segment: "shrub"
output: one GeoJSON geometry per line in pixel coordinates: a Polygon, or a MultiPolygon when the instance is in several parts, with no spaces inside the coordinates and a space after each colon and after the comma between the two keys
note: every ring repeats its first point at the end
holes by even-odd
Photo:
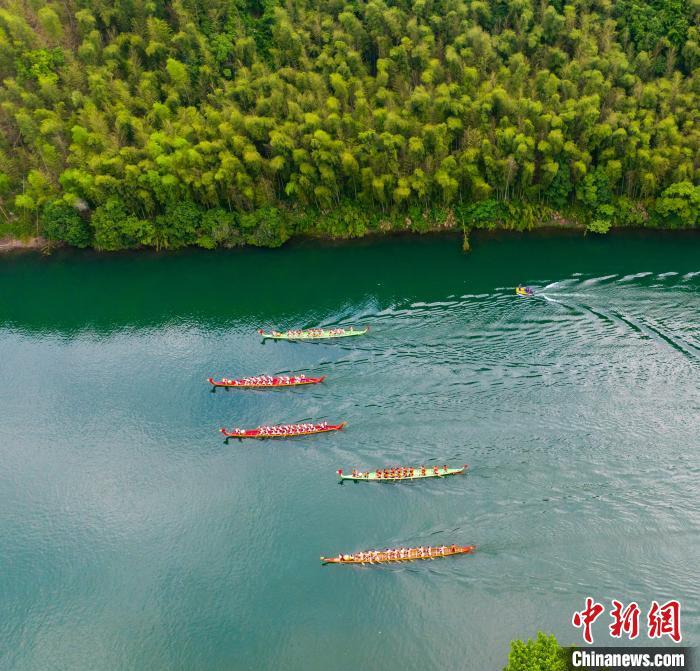
{"type": "Polygon", "coordinates": [[[558,644],[554,636],[538,632],[536,640],[528,639],[527,643],[520,640],[512,641],[507,665],[503,671],[566,671],[567,664],[565,652],[558,644]]]}
{"type": "Polygon", "coordinates": [[[92,231],[87,220],[78,213],[75,208],[62,201],[54,201],[45,206],[41,218],[46,237],[51,241],[64,242],[75,247],[84,248],[89,246],[92,242],[92,231]]]}

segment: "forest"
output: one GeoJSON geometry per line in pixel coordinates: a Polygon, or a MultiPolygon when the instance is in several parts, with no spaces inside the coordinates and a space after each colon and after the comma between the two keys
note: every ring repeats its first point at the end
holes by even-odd
{"type": "Polygon", "coordinates": [[[107,250],[146,247],[165,249],[245,245],[279,246],[292,236],[357,237],[373,232],[455,230],[575,225],[601,235],[614,226],[688,228],[700,225],[700,0],[119,0],[0,0],[0,236],[43,236],[51,242],[107,250]]]}

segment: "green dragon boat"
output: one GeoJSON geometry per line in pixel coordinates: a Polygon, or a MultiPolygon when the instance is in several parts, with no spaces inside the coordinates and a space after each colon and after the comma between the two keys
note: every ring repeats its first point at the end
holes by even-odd
{"type": "Polygon", "coordinates": [[[340,481],[349,480],[357,482],[364,481],[391,482],[432,478],[438,478],[465,473],[468,468],[466,464],[459,468],[450,468],[446,466],[420,467],[400,467],[380,469],[373,471],[362,472],[355,470],[349,475],[344,475],[342,469],[337,470],[340,481]]]}
{"type": "Polygon", "coordinates": [[[283,333],[274,330],[268,333],[264,332],[262,328],[257,331],[264,339],[283,340],[311,340],[337,338],[360,336],[366,334],[369,330],[369,325],[363,329],[356,329],[353,327],[346,328],[324,329],[289,330],[283,333]]]}

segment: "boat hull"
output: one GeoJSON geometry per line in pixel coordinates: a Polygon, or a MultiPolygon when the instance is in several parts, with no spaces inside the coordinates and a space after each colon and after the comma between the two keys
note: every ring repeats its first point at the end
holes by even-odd
{"type": "Polygon", "coordinates": [[[273,389],[312,385],[321,383],[325,380],[325,376],[315,378],[307,378],[303,380],[294,382],[282,382],[277,378],[273,378],[273,382],[269,384],[260,384],[256,383],[250,384],[239,380],[228,382],[218,381],[208,377],[207,381],[214,387],[219,388],[248,389],[273,389]],[[238,384],[233,383],[238,381],[238,384]]]}
{"type": "Polygon", "coordinates": [[[422,474],[420,468],[414,468],[414,474],[411,476],[398,476],[394,477],[388,476],[377,476],[376,470],[362,475],[346,475],[340,472],[338,474],[341,481],[348,480],[359,482],[391,482],[408,481],[432,478],[443,478],[452,475],[464,474],[467,470],[469,466],[465,465],[460,468],[449,468],[446,470],[443,468],[439,468],[437,473],[431,468],[426,470],[425,474],[422,474]]]}
{"type": "Polygon", "coordinates": [[[342,557],[320,557],[322,564],[376,564],[397,563],[421,560],[442,558],[473,553],[477,546],[470,546],[455,546],[454,551],[450,545],[445,552],[437,554],[431,553],[439,548],[430,548],[431,554],[421,553],[419,548],[413,548],[409,549],[406,556],[402,557],[398,557],[390,552],[382,551],[366,551],[363,553],[356,553],[352,555],[344,555],[342,557]],[[357,554],[364,554],[365,558],[357,558],[357,554]],[[369,559],[366,555],[370,555],[369,559]]]}
{"type": "Polygon", "coordinates": [[[260,429],[247,430],[241,433],[239,433],[223,428],[219,430],[226,438],[247,439],[256,439],[261,440],[265,439],[286,438],[305,436],[332,432],[342,430],[347,423],[343,422],[337,425],[329,425],[325,427],[306,431],[270,434],[268,433],[260,433],[260,429]]]}
{"type": "Polygon", "coordinates": [[[296,334],[271,332],[266,334],[261,328],[258,332],[264,339],[281,340],[296,341],[315,340],[330,339],[360,336],[366,334],[369,330],[369,326],[364,329],[359,330],[349,329],[345,330],[341,333],[334,333],[330,330],[308,331],[303,331],[296,334]]]}

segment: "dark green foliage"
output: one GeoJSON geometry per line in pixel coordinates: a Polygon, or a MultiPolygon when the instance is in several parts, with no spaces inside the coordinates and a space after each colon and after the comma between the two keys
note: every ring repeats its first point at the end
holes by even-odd
{"type": "Polygon", "coordinates": [[[92,216],[91,223],[94,230],[95,248],[106,251],[113,251],[146,245],[156,245],[155,227],[152,222],[140,219],[133,215],[128,214],[122,202],[115,198],[109,198],[105,204],[98,207],[92,216]]]}
{"type": "Polygon", "coordinates": [[[191,202],[185,201],[172,205],[166,206],[165,213],[155,218],[155,232],[153,242],[157,249],[176,249],[192,245],[197,241],[199,232],[201,231],[202,213],[199,207],[191,202]]]}
{"type": "MultiPolygon", "coordinates": [[[[688,38],[688,31],[692,19],[691,0],[619,0],[616,4],[616,12],[621,24],[628,33],[637,51],[643,51],[653,54],[668,55],[668,49],[673,49],[676,53],[682,49],[688,38]]],[[[657,61],[659,70],[663,71],[666,64],[664,58],[657,61]]]]}
{"type": "Polygon", "coordinates": [[[312,221],[308,223],[306,229],[302,228],[300,232],[334,238],[352,238],[364,236],[371,228],[375,228],[378,224],[378,213],[369,213],[363,210],[355,204],[344,202],[339,206],[326,212],[316,212],[312,221]]]}
{"type": "Polygon", "coordinates": [[[0,16],[0,218],[4,228],[45,234],[76,245],[90,238],[68,211],[59,217],[46,203],[85,203],[93,232],[90,243],[103,249],[145,246],[168,250],[185,246],[279,245],[295,234],[356,238],[373,232],[459,230],[462,226],[519,228],[574,221],[600,233],[614,225],[697,226],[698,205],[694,190],[700,182],[700,3],[683,0],[622,0],[615,2],[436,0],[429,2],[258,0],[158,0],[43,2],[4,1],[0,16]]]}
{"type": "Polygon", "coordinates": [[[470,228],[478,228],[495,229],[503,220],[505,213],[504,204],[493,199],[490,199],[473,204],[463,206],[458,208],[457,213],[463,224],[470,228]]]}
{"type": "Polygon", "coordinates": [[[538,632],[536,640],[528,639],[527,643],[520,640],[512,641],[507,665],[503,671],[566,671],[567,665],[566,654],[559,646],[554,636],[538,632]]]}
{"type": "Polygon", "coordinates": [[[87,220],[79,214],[75,208],[62,201],[55,201],[45,206],[42,217],[44,226],[44,231],[47,238],[52,241],[63,242],[75,247],[84,248],[92,245],[92,231],[87,220]]]}
{"type": "Polygon", "coordinates": [[[559,209],[564,208],[569,201],[572,190],[571,176],[569,166],[565,163],[559,163],[556,173],[550,184],[544,192],[544,198],[553,206],[559,209]]]}
{"type": "Polygon", "coordinates": [[[208,249],[212,249],[218,246],[233,246],[243,243],[237,224],[237,219],[236,214],[220,208],[207,210],[202,214],[200,231],[195,244],[208,249]]]}
{"type": "Polygon", "coordinates": [[[278,247],[288,240],[290,236],[285,219],[278,208],[266,207],[241,215],[240,220],[241,226],[245,232],[245,242],[252,245],[267,247],[278,247]]]}

